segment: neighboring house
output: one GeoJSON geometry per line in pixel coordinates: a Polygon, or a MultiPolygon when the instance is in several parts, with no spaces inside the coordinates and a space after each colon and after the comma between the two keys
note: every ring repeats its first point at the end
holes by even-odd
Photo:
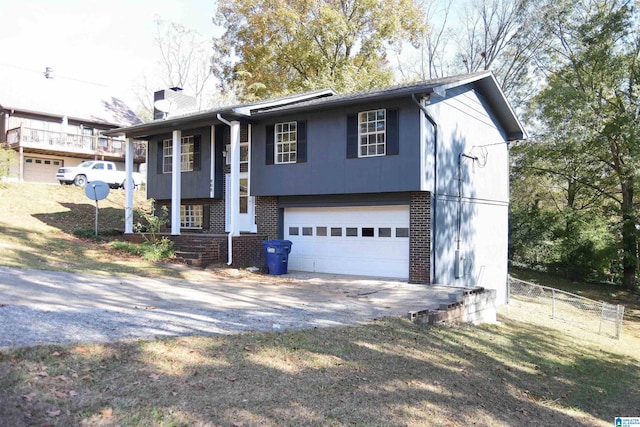
{"type": "MultiPolygon", "coordinates": [[[[1,83],[0,88],[0,147],[4,145],[18,152],[18,161],[11,172],[9,179],[30,182],[57,183],[55,176],[57,169],[63,166],[75,166],[85,160],[94,159],[114,161],[124,171],[124,139],[105,136],[103,131],[142,123],[123,101],[112,96],[106,88],[99,85],[62,78],[55,78],[51,69],[47,68],[43,74],[4,65],[0,68],[1,83]]],[[[139,172],[139,165],[146,162],[146,144],[136,140],[133,151],[135,168],[139,172]]]]}
{"type": "Polygon", "coordinates": [[[206,233],[205,239],[218,243],[231,264],[240,265],[252,260],[251,256],[261,250],[262,239],[285,239],[293,241],[288,268],[294,270],[401,278],[413,282],[496,288],[499,302],[506,299],[509,186],[508,142],[523,139],[525,133],[491,72],[483,72],[345,95],[325,91],[174,117],[111,132],[149,140],[148,196],[171,208],[171,233],[175,239],[191,232],[206,233]]]}

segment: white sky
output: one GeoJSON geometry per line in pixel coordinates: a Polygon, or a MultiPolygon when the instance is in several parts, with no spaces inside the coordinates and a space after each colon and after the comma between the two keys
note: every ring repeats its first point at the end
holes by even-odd
{"type": "Polygon", "coordinates": [[[132,88],[144,73],[151,74],[157,59],[157,48],[153,45],[154,21],[156,17],[175,22],[197,31],[205,38],[212,38],[215,28],[212,21],[216,6],[215,0],[0,0],[0,64],[44,72],[45,66],[53,67],[56,77],[69,78],[107,85],[113,90],[113,94],[128,103],[131,108],[137,108],[132,88]]]}

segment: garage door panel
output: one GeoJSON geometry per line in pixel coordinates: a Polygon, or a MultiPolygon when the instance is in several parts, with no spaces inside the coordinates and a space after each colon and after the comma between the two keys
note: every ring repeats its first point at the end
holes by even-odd
{"type": "Polygon", "coordinates": [[[25,157],[24,164],[24,180],[27,182],[50,183],[58,183],[58,182],[55,176],[58,169],[62,166],[62,161],[59,159],[51,158],[25,157]]]}
{"type": "Polygon", "coordinates": [[[285,210],[285,238],[293,242],[292,252],[289,256],[289,269],[293,270],[404,278],[408,277],[409,240],[408,236],[409,218],[409,206],[364,207],[320,208],[289,208],[285,210]],[[353,235],[347,235],[348,229],[353,235]]]}

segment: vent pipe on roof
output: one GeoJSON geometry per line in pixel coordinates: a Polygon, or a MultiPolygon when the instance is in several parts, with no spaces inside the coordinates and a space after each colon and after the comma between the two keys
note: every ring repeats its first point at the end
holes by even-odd
{"type": "Polygon", "coordinates": [[[54,78],[53,69],[52,67],[46,67],[45,70],[44,74],[45,78],[49,79],[53,79],[54,78]]]}

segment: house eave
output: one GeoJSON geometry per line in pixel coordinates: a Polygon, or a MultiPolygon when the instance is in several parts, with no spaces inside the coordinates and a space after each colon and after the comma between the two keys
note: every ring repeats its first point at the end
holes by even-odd
{"type": "Polygon", "coordinates": [[[69,116],[60,114],[27,109],[20,107],[14,107],[7,105],[0,105],[0,110],[1,110],[15,116],[16,113],[27,115],[62,120],[65,116],[70,121],[92,124],[108,127],[115,129],[121,127],[121,124],[114,123],[101,120],[97,120],[84,117],[69,116]]]}

